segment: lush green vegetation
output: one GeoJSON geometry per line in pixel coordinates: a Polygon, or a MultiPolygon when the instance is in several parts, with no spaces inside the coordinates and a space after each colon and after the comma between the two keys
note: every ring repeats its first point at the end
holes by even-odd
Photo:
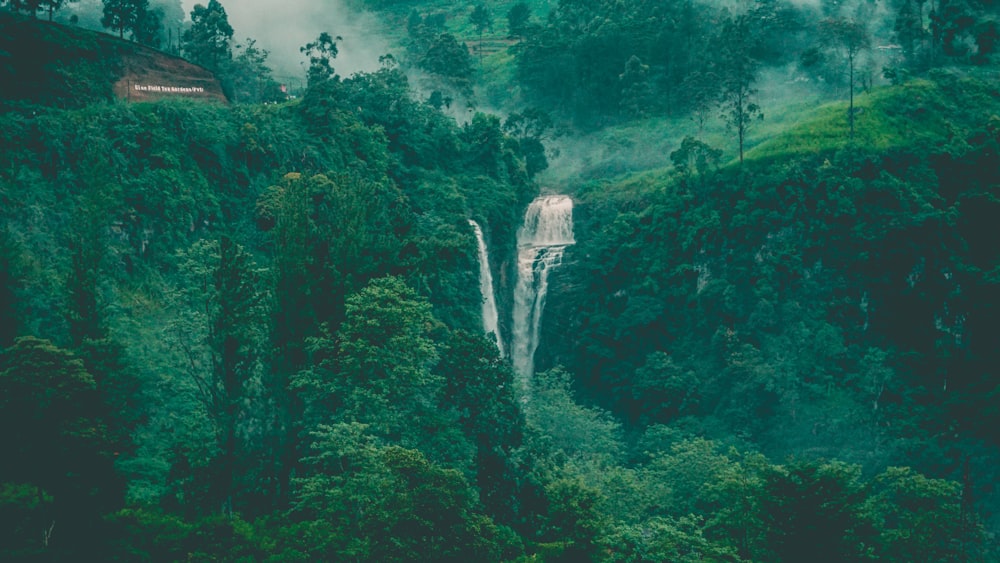
{"type": "Polygon", "coordinates": [[[842,82],[843,54],[866,44],[836,9],[765,3],[729,11],[695,4],[585,3],[565,0],[541,18],[542,3],[504,5],[510,18],[483,4],[446,19],[442,3],[382,2],[376,6],[406,19],[399,34],[409,60],[384,58],[382,69],[342,79],[332,71],[338,39],[326,33],[304,47],[309,87],[299,99],[263,104],[262,84],[239,76],[267,76],[262,51],[234,53],[221,4],[201,6],[183,50],[224,77],[234,105],[174,100],[134,104],[109,99],[122,43],[52,25],[2,19],[5,45],[49,45],[52,56],[39,67],[27,52],[0,51],[1,75],[26,78],[27,90],[5,90],[0,105],[0,418],[0,554],[4,560],[224,561],[977,561],[996,560],[999,399],[1000,255],[993,225],[1000,210],[1000,94],[990,76],[992,5],[940,3],[927,29],[909,20],[924,4],[892,6],[893,35],[905,43],[887,87],[842,82]],[[486,227],[503,306],[516,269],[515,233],[548,163],[544,147],[555,123],[595,128],[591,137],[632,151],[655,137],[671,147],[659,160],[594,166],[574,190],[577,241],[552,279],[532,392],[518,396],[509,362],[482,333],[473,218],[486,227]],[[773,109],[758,106],[758,71],[787,62],[831,79],[838,102],[773,109]],[[531,104],[503,117],[474,112],[462,125],[443,114],[458,96],[480,96],[509,79],[531,104]],[[441,89],[418,101],[405,72],[415,66],[437,77],[441,89]],[[511,44],[485,48],[500,34],[511,44]]]}
{"type": "Polygon", "coordinates": [[[994,432],[997,384],[991,373],[998,360],[992,340],[996,327],[997,256],[989,219],[997,210],[1000,96],[987,84],[948,73],[932,73],[933,79],[883,91],[868,100],[855,141],[848,141],[841,112],[821,111],[816,119],[758,146],[744,165],[713,166],[710,146],[688,142],[672,156],[678,166],[671,172],[647,174],[609,185],[595,182],[579,192],[578,244],[568,251],[575,267],[566,271],[549,311],[548,362],[563,364],[575,374],[587,401],[609,410],[638,435],[668,431],[671,440],[709,439],[776,458],[836,459],[854,464],[861,476],[904,464],[955,481],[953,501],[993,511],[998,445],[994,432]]]}
{"type": "Polygon", "coordinates": [[[498,386],[510,375],[490,344],[463,331],[478,332],[478,278],[469,216],[493,226],[491,237],[498,245],[511,245],[517,216],[534,194],[517,141],[504,136],[496,119],[483,115],[461,128],[427,105],[411,101],[404,75],[390,68],[352,80],[321,80],[298,103],[231,107],[180,101],[145,104],[93,104],[76,110],[34,106],[4,114],[0,199],[3,203],[3,399],[5,423],[24,429],[4,437],[3,520],[18,522],[3,543],[6,555],[97,553],[120,559],[170,559],[201,552],[228,559],[243,553],[299,553],[300,559],[335,558],[350,551],[376,559],[437,553],[438,544],[423,545],[423,532],[406,528],[414,517],[435,528],[445,516],[462,533],[438,531],[457,554],[490,553],[517,536],[498,528],[483,510],[510,498],[480,503],[470,483],[503,487],[517,420],[513,399],[492,418],[461,423],[476,404],[497,403],[496,391],[478,380],[457,388],[454,381],[491,353],[498,386]],[[356,465],[336,461],[341,476],[328,475],[328,457],[345,439],[357,445],[356,465]],[[364,523],[353,519],[354,509],[389,487],[413,496],[412,500],[389,494],[364,523]],[[326,496],[319,484],[333,477],[354,488],[354,500],[326,496]],[[378,535],[401,525],[413,538],[405,548],[395,532],[378,535]],[[477,458],[500,464],[499,475],[478,467],[477,458]],[[306,529],[327,538],[321,546],[301,535],[306,529]],[[240,523],[250,517],[264,529],[240,523]]]}

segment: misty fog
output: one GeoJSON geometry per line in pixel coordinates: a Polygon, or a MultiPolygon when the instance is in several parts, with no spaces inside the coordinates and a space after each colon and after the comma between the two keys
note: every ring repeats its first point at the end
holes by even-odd
{"type": "MultiPolygon", "coordinates": [[[[379,57],[391,51],[382,33],[383,23],[370,13],[358,13],[348,8],[339,0],[288,0],[278,3],[262,0],[240,0],[223,4],[234,31],[234,44],[242,44],[248,37],[257,40],[259,46],[271,52],[268,61],[278,81],[305,80],[305,56],[299,51],[300,47],[313,40],[323,31],[342,38],[337,42],[339,53],[335,62],[335,69],[343,78],[359,71],[377,70],[379,57]]],[[[189,15],[194,5],[202,2],[183,0],[185,13],[189,15]]]]}

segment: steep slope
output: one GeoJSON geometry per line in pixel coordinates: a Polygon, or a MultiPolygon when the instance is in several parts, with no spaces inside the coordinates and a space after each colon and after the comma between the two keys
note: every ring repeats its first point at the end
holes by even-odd
{"type": "Polygon", "coordinates": [[[207,70],[177,57],[105,34],[0,12],[0,104],[7,105],[29,103],[67,107],[81,107],[93,102],[108,101],[116,98],[131,101],[145,101],[167,97],[184,97],[225,102],[226,98],[217,79],[207,70]]]}
{"type": "Polygon", "coordinates": [[[992,84],[941,71],[922,81],[876,91],[860,116],[858,132],[851,142],[843,123],[845,107],[819,109],[816,117],[750,151],[746,164],[717,168],[688,155],[696,165],[583,188],[578,194],[577,245],[567,250],[566,265],[551,292],[538,367],[570,366],[591,398],[639,429],[663,423],[690,435],[723,438],[736,435],[777,459],[790,455],[852,461],[876,472],[888,465],[909,464],[934,476],[964,480],[970,500],[992,511],[999,503],[989,483],[995,482],[997,381],[991,374],[1000,359],[996,347],[1000,255],[994,222],[1000,207],[1000,94],[992,84]]]}
{"type": "Polygon", "coordinates": [[[123,73],[113,87],[115,97],[133,102],[140,101],[150,101],[170,97],[182,97],[226,102],[226,98],[217,79],[210,71],[179,58],[139,46],[134,51],[123,53],[123,73]]]}

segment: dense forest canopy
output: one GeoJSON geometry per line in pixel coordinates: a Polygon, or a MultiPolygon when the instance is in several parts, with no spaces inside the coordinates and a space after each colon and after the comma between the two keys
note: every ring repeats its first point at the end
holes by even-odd
{"type": "Polygon", "coordinates": [[[1000,441],[1000,325],[1000,92],[994,51],[1000,14],[995,3],[975,1],[803,2],[589,1],[470,3],[383,0],[335,6],[334,11],[372,10],[389,23],[371,43],[392,46],[365,72],[341,73],[353,37],[333,27],[292,46],[298,69],[270,66],[275,37],[249,38],[229,20],[258,6],[213,0],[185,8],[176,0],[0,1],[0,420],[0,557],[6,560],[224,561],[992,561],[1000,557],[1000,441]],[[112,89],[138,58],[183,57],[217,77],[228,103],[172,97],[135,103],[112,89]],[[522,219],[535,198],[558,189],[569,195],[572,231],[539,243],[522,219]],[[537,337],[527,362],[516,362],[525,240],[546,280],[532,311],[537,337]],[[484,331],[484,275],[494,279],[496,320],[484,331]]]}

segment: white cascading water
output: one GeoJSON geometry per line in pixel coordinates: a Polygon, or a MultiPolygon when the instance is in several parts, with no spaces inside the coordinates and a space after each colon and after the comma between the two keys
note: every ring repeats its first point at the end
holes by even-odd
{"type": "Polygon", "coordinates": [[[513,325],[511,356],[514,369],[523,391],[527,392],[534,369],[534,355],[537,349],[543,308],[548,288],[548,277],[552,268],[560,265],[565,248],[575,243],[573,232],[573,202],[569,197],[560,195],[538,197],[530,204],[525,214],[524,223],[517,235],[518,255],[518,277],[515,291],[512,317],[513,325]]]}
{"type": "Polygon", "coordinates": [[[468,220],[473,229],[477,239],[480,270],[480,287],[482,298],[482,307],[483,329],[486,334],[494,333],[501,356],[505,355],[503,343],[498,330],[498,314],[493,287],[488,251],[483,232],[479,224],[472,220],[468,220]]]}

